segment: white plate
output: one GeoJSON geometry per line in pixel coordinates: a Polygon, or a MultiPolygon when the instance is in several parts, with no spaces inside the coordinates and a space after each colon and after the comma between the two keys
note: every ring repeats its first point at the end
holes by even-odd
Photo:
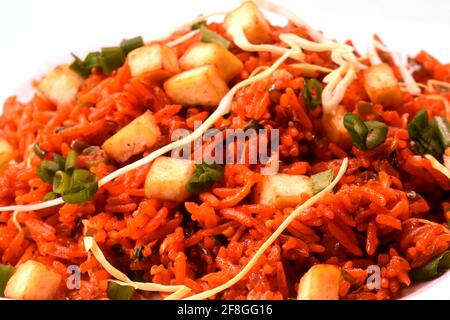
{"type": "MultiPolygon", "coordinates": [[[[0,38],[2,42],[0,65],[0,103],[12,94],[17,94],[21,100],[28,99],[32,93],[30,83],[56,64],[70,61],[70,51],[82,55],[90,50],[97,49],[102,46],[116,45],[124,38],[142,35],[147,40],[154,39],[165,35],[174,27],[192,18],[201,13],[223,11],[237,5],[239,1],[227,0],[165,0],[161,1],[135,0],[111,0],[107,1],[79,0],[56,1],[52,0],[16,0],[0,2],[0,38]]],[[[421,49],[426,50],[444,62],[450,62],[450,56],[448,52],[448,36],[450,32],[450,1],[442,0],[373,0],[324,0],[318,1],[296,0],[275,0],[276,2],[288,7],[313,26],[325,32],[326,36],[342,41],[352,39],[359,50],[364,51],[373,33],[377,32],[392,49],[413,55],[421,49]]],[[[450,273],[440,279],[411,288],[406,299],[450,299],[450,273]]]]}

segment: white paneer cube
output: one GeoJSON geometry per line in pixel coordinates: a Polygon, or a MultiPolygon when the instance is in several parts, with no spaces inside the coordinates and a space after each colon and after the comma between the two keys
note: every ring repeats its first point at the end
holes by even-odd
{"type": "Polygon", "coordinates": [[[185,201],[190,195],[186,188],[186,186],[195,171],[195,165],[193,161],[166,157],[159,157],[153,163],[145,182],[145,193],[148,198],[153,198],[170,201],[181,202],[185,201]]]}
{"type": "Polygon", "coordinates": [[[10,162],[14,157],[14,151],[10,144],[4,139],[0,139],[0,168],[1,168],[10,162]]]}
{"type": "Polygon", "coordinates": [[[302,202],[302,194],[304,193],[312,196],[313,194],[311,179],[309,177],[298,175],[278,174],[274,175],[264,176],[261,182],[258,183],[254,191],[254,196],[256,203],[273,206],[280,209],[287,208],[293,208],[302,202]]]}
{"type": "Polygon", "coordinates": [[[304,275],[300,281],[298,291],[298,300],[339,300],[339,289],[341,281],[341,270],[337,266],[321,264],[311,267],[309,271],[304,275]]]}
{"type": "Polygon", "coordinates": [[[144,152],[145,151],[150,149],[157,144],[161,136],[161,132],[152,113],[148,111],[135,119],[103,143],[103,148],[107,154],[118,162],[122,163],[128,160],[133,156],[144,152]]]}
{"type": "Polygon", "coordinates": [[[242,28],[246,36],[250,43],[257,44],[268,43],[272,40],[270,26],[263,14],[255,3],[250,1],[244,3],[238,8],[228,14],[225,19],[225,24],[228,34],[233,35],[232,29],[237,27],[242,28]]]}
{"type": "Polygon", "coordinates": [[[44,78],[38,85],[38,90],[54,103],[58,105],[69,103],[74,100],[83,82],[83,78],[76,73],[75,71],[71,70],[68,66],[64,65],[56,68],[49,73],[44,78]]]}
{"type": "Polygon", "coordinates": [[[164,45],[156,44],[152,44],[152,45],[141,47],[131,52],[128,56],[128,62],[132,76],[135,77],[145,74],[149,77],[155,76],[160,77],[163,73],[167,78],[179,72],[179,67],[176,53],[170,48],[164,45]]]}
{"type": "Polygon", "coordinates": [[[244,66],[241,60],[238,58],[223,46],[215,43],[196,43],[190,47],[180,59],[180,67],[184,70],[194,69],[195,68],[206,65],[215,65],[217,68],[221,77],[228,82],[236,76],[243,70],[244,66]]]}
{"type": "Polygon", "coordinates": [[[18,267],[16,271],[9,280],[5,289],[5,297],[7,298],[19,300],[50,300],[55,298],[60,285],[61,285],[62,278],[60,274],[50,270],[43,264],[35,261],[29,260],[18,267]]]}
{"type": "Polygon", "coordinates": [[[165,91],[174,103],[190,106],[217,106],[229,90],[227,84],[220,74],[216,66],[212,65],[207,65],[183,72],[169,79],[164,85],[165,91]]]}
{"type": "Polygon", "coordinates": [[[372,102],[382,104],[386,106],[396,106],[402,103],[403,97],[397,78],[395,76],[394,72],[390,66],[386,64],[379,64],[381,65],[372,66],[365,70],[364,75],[364,82],[365,88],[372,102]]]}
{"type": "Polygon", "coordinates": [[[350,136],[347,130],[344,125],[344,116],[348,113],[345,107],[341,105],[338,105],[333,112],[324,114],[322,120],[324,132],[328,139],[332,142],[344,148],[350,148],[352,144],[350,136]]]}

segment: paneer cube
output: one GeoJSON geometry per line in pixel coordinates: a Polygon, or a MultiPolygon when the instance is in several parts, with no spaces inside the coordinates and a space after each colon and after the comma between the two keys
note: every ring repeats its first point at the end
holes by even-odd
{"type": "Polygon", "coordinates": [[[174,103],[190,106],[217,106],[229,90],[227,84],[220,74],[216,66],[212,65],[207,65],[183,72],[169,79],[164,85],[165,91],[174,103]]]}
{"type": "Polygon", "coordinates": [[[274,175],[264,176],[261,182],[258,183],[254,191],[254,196],[256,203],[274,206],[279,209],[288,208],[293,208],[302,202],[302,194],[304,193],[313,196],[312,184],[309,177],[297,175],[278,174],[274,175]]]}
{"type": "Polygon", "coordinates": [[[341,279],[341,270],[337,266],[321,264],[323,265],[314,265],[302,278],[299,284],[297,300],[339,300],[339,290],[341,279]]]}
{"type": "Polygon", "coordinates": [[[195,171],[195,165],[193,161],[166,157],[159,157],[153,163],[145,182],[145,193],[148,198],[153,198],[170,201],[181,202],[187,200],[190,195],[186,188],[186,186],[195,171]]]}
{"type": "Polygon", "coordinates": [[[192,45],[180,59],[180,66],[183,70],[187,70],[207,65],[215,65],[217,68],[221,77],[228,82],[236,76],[243,70],[244,66],[240,59],[238,58],[223,46],[215,43],[197,43],[192,45]]]}
{"type": "Polygon", "coordinates": [[[61,284],[62,278],[60,274],[50,270],[44,264],[30,260],[18,267],[16,271],[9,280],[5,289],[5,297],[7,298],[21,300],[49,300],[54,299],[61,284]]]}
{"type": "Polygon", "coordinates": [[[133,156],[144,152],[145,151],[150,149],[157,144],[161,136],[161,133],[158,125],[152,113],[146,112],[121,129],[114,135],[104,142],[103,148],[108,155],[118,162],[121,163],[125,162],[133,156]]]}
{"type": "Polygon", "coordinates": [[[154,77],[159,78],[163,75],[167,78],[179,72],[179,67],[176,53],[170,48],[164,45],[156,44],[141,47],[131,52],[128,56],[128,62],[132,76],[135,77],[145,74],[146,78],[154,77]]]}
{"type": "Polygon", "coordinates": [[[382,104],[386,106],[396,106],[402,103],[402,93],[397,79],[395,76],[394,72],[390,66],[386,64],[379,64],[381,65],[372,66],[365,70],[364,75],[364,82],[365,88],[372,102],[382,104]]]}
{"type": "Polygon", "coordinates": [[[225,24],[227,31],[230,35],[233,35],[233,28],[241,27],[250,43],[257,44],[268,43],[272,40],[270,26],[263,14],[255,3],[250,1],[244,3],[238,8],[228,14],[225,19],[225,24]]]}
{"type": "Polygon", "coordinates": [[[331,142],[336,144],[345,149],[350,148],[352,144],[351,138],[347,130],[344,125],[344,118],[347,113],[347,111],[345,107],[339,104],[333,112],[324,114],[322,120],[324,132],[327,137],[331,142]]]}
{"type": "Polygon", "coordinates": [[[38,90],[54,103],[58,105],[69,103],[74,100],[83,82],[83,78],[76,73],[67,66],[59,66],[53,70],[42,80],[38,86],[38,90]]]}
{"type": "Polygon", "coordinates": [[[0,139],[0,168],[1,168],[11,161],[14,157],[14,151],[10,144],[4,139],[0,139]]]}

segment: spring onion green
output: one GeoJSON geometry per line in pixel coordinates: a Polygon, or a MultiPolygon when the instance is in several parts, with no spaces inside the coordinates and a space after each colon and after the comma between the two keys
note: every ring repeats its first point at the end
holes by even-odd
{"type": "Polygon", "coordinates": [[[316,79],[313,78],[306,81],[304,86],[303,95],[305,99],[309,109],[312,110],[316,109],[318,106],[322,104],[322,91],[323,91],[321,83],[316,79]]]}
{"type": "Polygon", "coordinates": [[[232,43],[220,35],[214,32],[205,26],[201,26],[200,29],[201,38],[200,40],[201,42],[210,43],[216,43],[221,45],[228,49],[230,48],[231,44],[232,43]]]}
{"type": "Polygon", "coordinates": [[[126,56],[132,51],[145,45],[142,37],[140,36],[137,37],[129,39],[125,39],[120,43],[120,47],[122,50],[124,55],[126,56]]]}
{"type": "Polygon", "coordinates": [[[311,176],[311,180],[313,192],[314,196],[322,191],[333,181],[334,177],[334,171],[335,170],[331,169],[311,176]]]}
{"type": "Polygon", "coordinates": [[[354,146],[361,150],[371,150],[379,146],[385,142],[388,132],[388,126],[384,123],[377,121],[371,121],[365,122],[357,115],[349,113],[344,118],[344,126],[347,130],[351,137],[354,146]]]}
{"type": "Polygon", "coordinates": [[[205,163],[196,165],[196,169],[193,175],[186,186],[187,190],[195,194],[199,194],[206,191],[210,190],[214,183],[222,180],[224,172],[224,167],[220,165],[214,164],[208,164],[205,163]]]}
{"type": "Polygon", "coordinates": [[[416,281],[426,281],[434,279],[442,275],[447,272],[450,268],[450,251],[447,251],[420,268],[412,270],[410,273],[411,278],[416,281]]]}
{"type": "Polygon", "coordinates": [[[132,286],[118,284],[118,283],[110,281],[109,283],[108,281],[107,296],[112,300],[130,300],[135,290],[132,286]]]}

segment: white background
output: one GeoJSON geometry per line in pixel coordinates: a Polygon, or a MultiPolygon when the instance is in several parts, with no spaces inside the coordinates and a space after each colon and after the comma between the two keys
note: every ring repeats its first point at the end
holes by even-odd
{"type": "MultiPolygon", "coordinates": [[[[112,0],[0,0],[0,107],[8,96],[17,93],[22,100],[30,95],[29,83],[57,63],[70,62],[70,51],[82,55],[90,50],[96,50],[103,46],[117,45],[121,39],[141,35],[147,40],[165,36],[170,29],[202,13],[228,10],[237,5],[239,1],[227,0],[128,0],[124,1],[112,0]]],[[[364,50],[373,33],[377,32],[391,48],[413,55],[423,48],[445,62],[450,62],[450,0],[274,0],[278,3],[288,7],[316,28],[324,31],[326,36],[342,41],[352,38],[359,49],[364,50]]],[[[450,299],[450,273],[446,278],[432,284],[432,289],[425,290],[425,295],[415,296],[419,298],[450,299]]]]}

